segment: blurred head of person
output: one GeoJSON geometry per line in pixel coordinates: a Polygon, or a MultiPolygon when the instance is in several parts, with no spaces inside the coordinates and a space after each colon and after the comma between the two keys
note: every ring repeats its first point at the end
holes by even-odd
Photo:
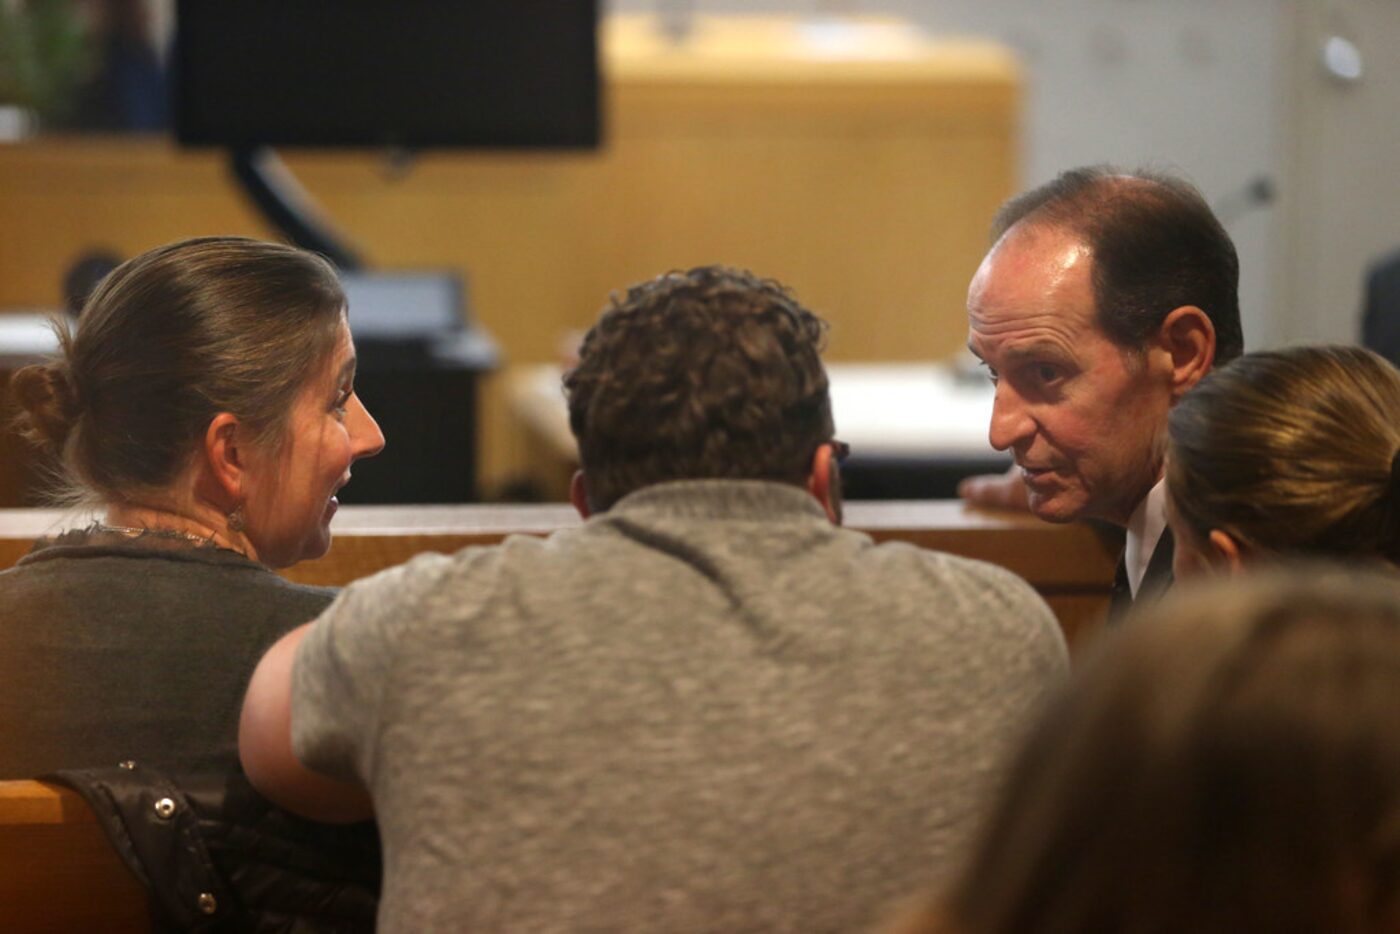
{"type": "Polygon", "coordinates": [[[1175,538],[1175,573],[1180,578],[1205,571],[1238,570],[1248,563],[1296,554],[1383,560],[1396,563],[1400,555],[1400,372],[1376,354],[1358,347],[1320,346],[1248,354],[1213,373],[1182,399],[1169,416],[1168,519],[1175,538]]]}
{"type": "Polygon", "coordinates": [[[329,524],[354,460],[380,451],[384,437],[354,393],[355,351],[346,322],[346,300],[333,268],[318,256],[296,248],[241,238],[218,237],[187,240],[151,250],[121,265],[102,280],[87,300],[75,331],[59,324],[61,351],[55,360],[18,371],[12,381],[22,432],[59,463],[58,499],[99,509],[108,528],[170,533],[206,539],[276,568],[323,554],[330,546],[329,524]]]}
{"type": "Polygon", "coordinates": [[[1103,644],[1035,725],[959,879],[906,930],[986,934],[1123,932],[1221,934],[1325,931],[1344,934],[1400,929],[1400,718],[1395,717],[1395,692],[1400,680],[1400,588],[1393,577],[1301,567],[1181,587],[1103,644]]]}
{"type": "Polygon", "coordinates": [[[582,342],[578,364],[564,377],[571,427],[578,442],[581,472],[575,479],[573,500],[581,513],[602,512],[633,491],[668,481],[714,479],[767,480],[808,487],[823,504],[833,521],[840,521],[840,505],[836,465],[840,443],[834,441],[827,377],[820,358],[826,325],[779,284],[736,269],[714,266],[667,274],[635,286],[614,299],[582,342]]]}

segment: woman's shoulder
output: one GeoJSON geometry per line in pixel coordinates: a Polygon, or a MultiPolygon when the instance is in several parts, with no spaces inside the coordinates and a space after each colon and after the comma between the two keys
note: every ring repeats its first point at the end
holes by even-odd
{"type": "Polygon", "coordinates": [[[332,601],[337,590],[292,582],[237,552],[209,544],[151,539],[123,540],[79,530],[41,540],[13,569],[0,573],[0,587],[49,589],[58,586],[106,592],[119,601],[119,593],[156,600],[181,598],[204,603],[213,611],[282,603],[299,612],[308,608],[313,616],[332,601]]]}

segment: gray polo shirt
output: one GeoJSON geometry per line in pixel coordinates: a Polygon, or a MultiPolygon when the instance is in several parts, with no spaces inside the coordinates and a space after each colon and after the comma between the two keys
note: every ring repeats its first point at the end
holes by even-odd
{"type": "Polygon", "coordinates": [[[857,931],[877,920],[893,900],[937,881],[964,845],[1012,738],[1067,667],[1066,647],[1050,611],[1026,583],[1003,569],[901,544],[882,544],[830,524],[813,498],[797,487],[753,481],[691,481],[644,488],[577,529],[417,559],[349,587],[313,626],[296,656],[293,700],[293,748],[308,767],[365,784],[372,791],[386,849],[380,931],[857,931]]]}

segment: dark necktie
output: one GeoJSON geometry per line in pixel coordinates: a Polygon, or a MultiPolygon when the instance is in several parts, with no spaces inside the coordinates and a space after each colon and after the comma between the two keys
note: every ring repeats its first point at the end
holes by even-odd
{"type": "Polygon", "coordinates": [[[1118,625],[1134,603],[1128,577],[1126,565],[1126,549],[1120,556],[1116,567],[1114,580],[1110,598],[1110,604],[1107,618],[1109,625],[1118,625]]]}
{"type": "MultiPolygon", "coordinates": [[[[1174,540],[1170,529],[1164,529],[1153,552],[1139,587],[1138,599],[1153,600],[1170,586],[1173,580],[1172,567],[1174,540]]],[[[1128,580],[1125,548],[1118,561],[1110,602],[1108,621],[1109,625],[1118,625],[1135,602],[1128,580]]]]}

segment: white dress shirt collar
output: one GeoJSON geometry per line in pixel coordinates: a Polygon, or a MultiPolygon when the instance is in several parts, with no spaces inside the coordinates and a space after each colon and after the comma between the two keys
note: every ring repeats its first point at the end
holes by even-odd
{"type": "Polygon", "coordinates": [[[1165,511],[1165,480],[1161,479],[1152,488],[1130,517],[1127,527],[1125,554],[1124,559],[1131,594],[1135,599],[1157,545],[1166,526],[1165,511]]]}

